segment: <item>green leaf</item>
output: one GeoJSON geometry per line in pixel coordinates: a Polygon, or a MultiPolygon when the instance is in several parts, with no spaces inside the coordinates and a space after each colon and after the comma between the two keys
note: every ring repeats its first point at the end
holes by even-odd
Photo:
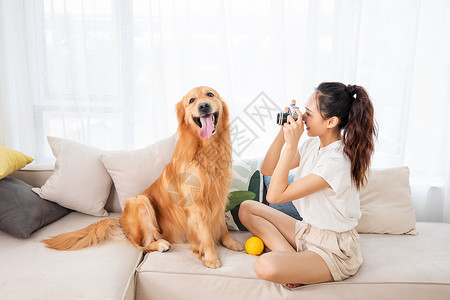
{"type": "Polygon", "coordinates": [[[228,199],[229,201],[226,207],[226,212],[232,209],[236,206],[241,204],[243,201],[247,200],[251,200],[255,198],[256,194],[250,191],[234,191],[229,193],[228,199]]]}
{"type": "Polygon", "coordinates": [[[251,177],[248,188],[248,190],[254,192],[256,197],[251,199],[259,201],[260,186],[261,176],[259,170],[256,170],[251,177]]]}

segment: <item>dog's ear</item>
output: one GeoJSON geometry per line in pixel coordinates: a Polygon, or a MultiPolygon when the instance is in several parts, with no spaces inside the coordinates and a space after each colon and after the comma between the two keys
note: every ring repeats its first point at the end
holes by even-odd
{"type": "Polygon", "coordinates": [[[176,104],[176,110],[177,114],[178,122],[180,126],[185,123],[185,109],[183,103],[184,97],[181,101],[176,104]]]}
{"type": "Polygon", "coordinates": [[[220,117],[223,122],[224,127],[225,126],[228,126],[229,120],[229,110],[227,104],[223,100],[220,96],[220,98],[222,105],[222,116],[220,117]]]}

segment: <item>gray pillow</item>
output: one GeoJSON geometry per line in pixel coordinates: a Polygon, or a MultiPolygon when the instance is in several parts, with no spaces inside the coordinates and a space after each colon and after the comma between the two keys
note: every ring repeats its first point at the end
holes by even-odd
{"type": "Polygon", "coordinates": [[[32,186],[18,179],[9,176],[0,180],[0,230],[19,238],[27,238],[35,231],[61,218],[69,213],[69,210],[55,203],[42,199],[38,195],[31,191],[32,186]]]}

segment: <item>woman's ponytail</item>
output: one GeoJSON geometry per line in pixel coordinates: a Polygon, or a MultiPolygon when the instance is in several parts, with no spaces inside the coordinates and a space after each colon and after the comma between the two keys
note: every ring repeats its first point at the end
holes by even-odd
{"type": "Polygon", "coordinates": [[[374,118],[374,109],[371,101],[367,93],[363,87],[359,86],[347,86],[346,90],[350,97],[354,99],[349,112],[348,121],[346,125],[343,129],[343,133],[344,151],[350,159],[352,167],[352,176],[359,190],[366,183],[367,177],[367,170],[370,168],[371,156],[374,150],[374,139],[377,135],[377,130],[374,118]]]}
{"type": "Polygon", "coordinates": [[[323,118],[327,119],[335,116],[339,118],[339,128],[342,132],[343,137],[344,151],[349,158],[351,163],[351,170],[352,178],[358,190],[366,184],[367,176],[367,172],[369,168],[372,154],[374,150],[374,140],[377,135],[377,127],[374,118],[374,109],[371,101],[367,93],[363,87],[355,85],[346,85],[336,82],[326,82],[319,85],[317,89],[318,95],[318,106],[323,118]]]}

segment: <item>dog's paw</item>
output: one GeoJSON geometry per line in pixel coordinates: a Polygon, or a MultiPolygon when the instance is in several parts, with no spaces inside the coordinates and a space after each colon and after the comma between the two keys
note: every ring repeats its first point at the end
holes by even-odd
{"type": "Polygon", "coordinates": [[[245,249],[244,245],[240,243],[236,242],[233,246],[228,249],[230,249],[236,251],[244,251],[245,249]]]}
{"type": "Polygon", "coordinates": [[[228,243],[225,245],[224,246],[229,249],[231,250],[238,251],[243,251],[245,249],[243,245],[242,244],[235,241],[232,242],[234,243],[228,243]]]}
{"type": "Polygon", "coordinates": [[[161,239],[155,242],[159,244],[157,244],[157,251],[161,252],[165,252],[169,250],[171,246],[171,244],[167,241],[163,239],[161,239]]]}
{"type": "Polygon", "coordinates": [[[161,252],[165,252],[169,250],[171,245],[169,242],[163,239],[159,239],[159,240],[153,242],[144,249],[147,252],[157,251],[161,252]]]}
{"type": "Polygon", "coordinates": [[[231,250],[238,251],[242,251],[245,249],[243,245],[240,243],[236,241],[230,237],[231,238],[224,239],[222,242],[225,247],[231,250]]]}
{"type": "Polygon", "coordinates": [[[214,269],[219,268],[221,265],[220,261],[217,259],[213,259],[215,260],[204,260],[204,265],[209,268],[214,269]]]}

